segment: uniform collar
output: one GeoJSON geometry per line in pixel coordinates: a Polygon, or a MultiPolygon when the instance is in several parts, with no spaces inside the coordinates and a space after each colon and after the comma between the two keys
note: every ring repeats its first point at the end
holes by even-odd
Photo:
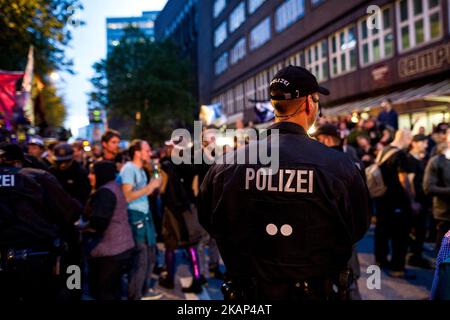
{"type": "Polygon", "coordinates": [[[307,135],[305,129],[301,126],[292,122],[282,121],[284,122],[279,122],[272,125],[268,128],[269,132],[273,129],[278,129],[281,134],[286,133],[292,133],[302,135],[307,135]]]}

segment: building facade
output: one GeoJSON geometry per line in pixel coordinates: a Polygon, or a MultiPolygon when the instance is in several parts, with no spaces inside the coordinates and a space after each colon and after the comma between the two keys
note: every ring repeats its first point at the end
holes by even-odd
{"type": "Polygon", "coordinates": [[[197,101],[199,96],[198,85],[198,66],[199,56],[198,52],[199,40],[199,10],[201,0],[187,0],[183,1],[173,0],[169,0],[158,16],[155,22],[155,37],[156,41],[170,40],[177,45],[180,51],[180,58],[189,59],[192,72],[192,77],[191,81],[192,85],[192,92],[197,101]]]}
{"type": "Polygon", "coordinates": [[[155,39],[155,31],[154,29],[155,21],[160,11],[144,11],[141,17],[123,17],[107,18],[106,22],[107,26],[107,50],[108,54],[112,51],[114,47],[120,45],[120,41],[124,35],[124,31],[127,27],[131,26],[139,29],[148,37],[153,40],[155,39]]]}
{"type": "Polygon", "coordinates": [[[277,71],[286,65],[299,65],[307,68],[316,75],[322,85],[330,89],[332,95],[323,98],[324,113],[330,117],[353,112],[370,112],[378,108],[383,98],[391,98],[397,111],[401,114],[400,124],[407,127],[419,121],[428,128],[435,123],[449,120],[450,90],[450,54],[449,33],[450,0],[278,0],[199,0],[199,56],[202,62],[198,69],[200,102],[205,103],[221,103],[230,119],[254,120],[254,101],[268,101],[268,83],[277,71]]]}

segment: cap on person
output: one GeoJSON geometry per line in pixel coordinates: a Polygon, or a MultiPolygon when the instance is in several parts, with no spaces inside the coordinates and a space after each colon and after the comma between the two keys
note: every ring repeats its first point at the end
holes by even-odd
{"type": "Polygon", "coordinates": [[[6,161],[11,161],[30,162],[25,158],[23,150],[17,144],[8,143],[0,145],[0,157],[6,161]]]}
{"type": "Polygon", "coordinates": [[[42,148],[44,148],[45,147],[44,142],[40,137],[33,137],[29,140],[28,145],[36,145],[42,148]]]}
{"type": "Polygon", "coordinates": [[[314,136],[319,137],[317,136],[324,135],[330,136],[341,139],[340,138],[340,136],[338,128],[335,125],[327,123],[319,127],[314,134],[314,136]]]}
{"type": "Polygon", "coordinates": [[[74,151],[71,145],[67,143],[60,143],[55,146],[55,147],[53,151],[54,155],[54,160],[58,162],[67,161],[72,160],[74,151]]]}
{"type": "Polygon", "coordinates": [[[415,142],[424,141],[428,139],[426,135],[422,134],[416,134],[415,136],[414,134],[412,141],[415,142]]]}
{"type": "Polygon", "coordinates": [[[274,77],[270,83],[270,96],[271,100],[289,100],[307,96],[316,92],[326,95],[330,94],[329,90],[319,85],[315,76],[308,70],[302,67],[291,65],[280,70],[274,77]],[[272,93],[276,92],[276,94],[272,93]]]}

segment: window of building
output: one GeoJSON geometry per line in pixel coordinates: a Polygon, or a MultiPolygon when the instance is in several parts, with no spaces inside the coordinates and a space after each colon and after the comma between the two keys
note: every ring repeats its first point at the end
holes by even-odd
{"type": "Polygon", "coordinates": [[[217,47],[221,45],[225,40],[227,36],[227,22],[225,21],[217,27],[214,34],[214,43],[215,47],[217,47]]]}
{"type": "Polygon", "coordinates": [[[245,97],[244,92],[244,86],[243,84],[239,84],[234,88],[235,98],[235,104],[236,112],[240,112],[244,110],[244,101],[245,97]]]}
{"type": "Polygon", "coordinates": [[[328,49],[328,40],[323,40],[316,43],[305,50],[305,66],[310,72],[314,74],[319,82],[326,81],[329,77],[328,49]]]}
{"type": "Polygon", "coordinates": [[[235,31],[245,20],[245,3],[241,2],[232,12],[230,15],[229,21],[229,25],[230,33],[235,31]]]}
{"type": "Polygon", "coordinates": [[[367,25],[367,18],[361,19],[358,24],[359,28],[359,42],[360,62],[362,66],[364,66],[381,60],[390,57],[394,54],[394,47],[393,34],[392,17],[393,11],[391,6],[382,9],[381,14],[381,20],[380,30],[375,28],[370,29],[367,25]]]}
{"type": "Polygon", "coordinates": [[[270,17],[267,17],[251,30],[250,35],[250,49],[253,50],[261,46],[265,43],[271,38],[271,34],[270,17]]]}
{"type": "Polygon", "coordinates": [[[244,37],[237,42],[231,50],[230,55],[230,64],[232,65],[236,63],[240,60],[244,58],[246,54],[246,38],[244,37]]]}
{"type": "Polygon", "coordinates": [[[255,92],[256,94],[255,85],[255,80],[253,77],[245,81],[245,101],[246,109],[250,108],[255,104],[252,102],[249,101],[251,100],[255,100],[256,98],[255,92]]]}
{"type": "Polygon", "coordinates": [[[215,74],[218,75],[222,74],[228,67],[228,52],[224,52],[216,61],[215,66],[215,74]]]}
{"type": "Polygon", "coordinates": [[[342,74],[355,70],[357,66],[357,62],[356,47],[357,43],[356,38],[356,29],[355,25],[351,25],[339,31],[332,35],[329,39],[331,74],[331,77],[335,77],[342,74]]]}
{"type": "Polygon", "coordinates": [[[269,81],[274,78],[275,74],[281,69],[283,68],[283,64],[282,63],[278,63],[276,64],[271,67],[270,66],[269,73],[269,81]]]}
{"type": "Polygon", "coordinates": [[[299,52],[292,55],[285,59],[285,66],[293,65],[294,66],[300,66],[302,65],[301,58],[301,52],[299,52]]]}
{"type": "Polygon", "coordinates": [[[249,0],[248,3],[248,10],[250,14],[254,13],[266,0],[249,0]]]}
{"type": "Polygon", "coordinates": [[[311,0],[311,3],[313,7],[318,5],[324,2],[326,0],[311,0]]]}
{"type": "Polygon", "coordinates": [[[304,16],[304,0],[287,0],[276,10],[275,17],[275,29],[278,33],[282,31],[300,18],[304,16]]]}
{"type": "Polygon", "coordinates": [[[398,45],[399,51],[404,51],[421,45],[428,42],[438,39],[442,36],[442,28],[441,5],[440,0],[401,0],[396,2],[397,10],[398,40],[398,45]]]}
{"type": "Polygon", "coordinates": [[[267,70],[265,70],[261,72],[256,76],[256,99],[259,100],[265,101],[267,100],[269,96],[268,89],[268,75],[267,70]]]}
{"type": "Polygon", "coordinates": [[[226,6],[226,0],[215,0],[213,8],[213,14],[214,18],[218,17],[219,15],[223,10],[226,6]]]}
{"type": "Polygon", "coordinates": [[[234,98],[233,89],[230,89],[226,94],[226,107],[225,109],[227,114],[233,114],[234,112],[234,98]]]}

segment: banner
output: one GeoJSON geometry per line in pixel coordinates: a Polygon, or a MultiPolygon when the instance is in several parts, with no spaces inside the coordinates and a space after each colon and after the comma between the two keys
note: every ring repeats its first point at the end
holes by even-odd
{"type": "Polygon", "coordinates": [[[16,105],[16,81],[24,76],[24,72],[18,72],[6,71],[0,70],[0,113],[5,117],[6,121],[12,120],[13,110],[16,105]]]}
{"type": "Polygon", "coordinates": [[[275,116],[274,113],[274,109],[271,103],[272,102],[257,102],[254,109],[257,116],[261,123],[263,123],[268,122],[273,120],[275,116]]]}
{"type": "Polygon", "coordinates": [[[33,46],[30,47],[28,54],[28,58],[26,67],[24,77],[22,84],[22,88],[20,96],[20,101],[19,105],[22,109],[25,117],[30,121],[31,125],[34,125],[35,121],[34,116],[34,112],[33,103],[31,98],[33,77],[34,63],[33,46]]]}

